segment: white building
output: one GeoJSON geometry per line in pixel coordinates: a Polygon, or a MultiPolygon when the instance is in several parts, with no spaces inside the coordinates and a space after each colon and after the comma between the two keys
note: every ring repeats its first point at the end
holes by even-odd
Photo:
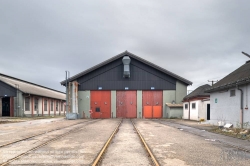
{"type": "Polygon", "coordinates": [[[200,121],[202,119],[206,120],[210,120],[210,95],[209,93],[205,93],[204,90],[211,87],[211,86],[207,84],[199,87],[183,98],[183,119],[187,119],[200,121]]]}
{"type": "Polygon", "coordinates": [[[208,123],[218,125],[219,122],[226,123],[232,123],[236,127],[243,127],[245,128],[250,127],[250,111],[248,107],[250,103],[248,96],[250,93],[250,61],[247,61],[246,63],[225,77],[215,84],[215,85],[205,91],[210,93],[211,109],[211,117],[208,123]]]}

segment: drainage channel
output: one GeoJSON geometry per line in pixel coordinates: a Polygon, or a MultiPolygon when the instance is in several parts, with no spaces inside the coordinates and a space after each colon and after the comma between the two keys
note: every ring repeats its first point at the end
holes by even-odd
{"type": "Polygon", "coordinates": [[[124,164],[129,165],[154,165],[158,166],[159,165],[153,154],[142,136],[139,131],[136,127],[134,122],[130,119],[123,119],[116,128],[102,149],[93,163],[92,166],[101,165],[109,165],[111,164],[116,165],[120,165],[124,164]]]}
{"type": "MultiPolygon", "coordinates": [[[[55,136],[55,137],[48,140],[22,153],[0,164],[0,166],[4,166],[11,163],[12,162],[22,157],[23,156],[24,156],[30,152],[40,148],[46,145],[63,137],[69,134],[77,131],[83,128],[86,124],[91,124],[99,121],[101,120],[89,120],[91,121],[87,121],[80,123],[69,126],[67,128],[78,125],[81,125],[79,126],[74,128],[62,134],[55,136]],[[82,125],[79,124],[84,124],[84,126],[82,125]]],[[[39,134],[35,136],[28,138],[23,139],[26,140],[31,139],[37,136],[40,136],[47,133],[41,133],[43,134],[39,134]]],[[[17,143],[17,142],[15,142],[11,144],[17,143]]],[[[65,127],[64,129],[66,129],[65,127]]],[[[54,129],[53,131],[55,131],[54,129]]],[[[52,132],[51,130],[50,132],[52,132]]],[[[17,141],[19,142],[21,141],[17,141]]],[[[11,145],[10,143],[9,145],[11,145]]],[[[1,148],[3,148],[2,146],[1,148]]]]}

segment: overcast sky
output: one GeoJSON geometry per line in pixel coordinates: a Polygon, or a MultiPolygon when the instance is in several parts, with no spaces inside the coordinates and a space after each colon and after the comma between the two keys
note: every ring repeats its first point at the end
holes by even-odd
{"type": "Polygon", "coordinates": [[[250,19],[250,0],[181,0],[142,0],[138,1],[134,0],[49,0],[0,0],[0,73],[5,74],[61,91],[66,91],[59,83],[65,79],[65,70],[69,70],[72,76],[83,71],[126,50],[189,80],[194,84],[187,89],[192,90],[199,86],[208,83],[207,80],[219,80],[246,62],[249,58],[243,55],[242,51],[250,54],[250,19]]]}

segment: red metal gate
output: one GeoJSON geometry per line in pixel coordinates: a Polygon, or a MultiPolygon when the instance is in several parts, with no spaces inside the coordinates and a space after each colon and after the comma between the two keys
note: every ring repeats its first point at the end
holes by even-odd
{"type": "Polygon", "coordinates": [[[143,117],[146,118],[162,118],[162,109],[163,99],[163,95],[162,91],[143,91],[143,97],[142,95],[143,105],[143,117]]]}
{"type": "Polygon", "coordinates": [[[116,116],[118,118],[136,118],[137,116],[136,109],[137,111],[137,97],[136,99],[137,92],[135,91],[117,91],[116,94],[117,94],[116,99],[116,107],[117,105],[116,116]]]}
{"type": "Polygon", "coordinates": [[[91,118],[110,118],[111,116],[111,92],[109,91],[91,91],[91,109],[92,111],[91,118]]]}

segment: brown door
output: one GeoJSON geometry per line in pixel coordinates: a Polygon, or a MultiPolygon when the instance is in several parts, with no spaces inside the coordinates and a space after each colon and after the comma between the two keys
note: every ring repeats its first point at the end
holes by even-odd
{"type": "Polygon", "coordinates": [[[143,91],[143,97],[142,95],[143,105],[143,117],[146,118],[162,118],[162,109],[163,95],[162,91],[143,91]]]}
{"type": "Polygon", "coordinates": [[[111,92],[109,91],[91,91],[91,109],[92,111],[91,118],[110,118],[111,116],[111,92]]]}
{"type": "Polygon", "coordinates": [[[136,118],[137,116],[136,112],[137,108],[136,91],[117,91],[116,94],[117,94],[116,101],[117,110],[116,111],[116,117],[119,118],[136,118]]]}

